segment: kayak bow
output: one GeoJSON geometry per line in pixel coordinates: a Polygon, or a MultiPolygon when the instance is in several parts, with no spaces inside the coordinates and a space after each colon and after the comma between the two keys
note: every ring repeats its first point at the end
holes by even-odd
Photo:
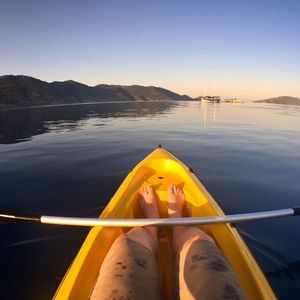
{"type": "MultiPolygon", "coordinates": [[[[130,172],[104,210],[101,215],[101,219],[138,219],[143,217],[138,205],[137,200],[140,188],[144,185],[152,185],[157,197],[161,218],[167,218],[167,189],[169,184],[173,183],[180,187],[184,192],[186,200],[184,211],[184,217],[225,217],[223,211],[190,169],[177,158],[166,150],[158,147],[146,157],[130,172]]],[[[88,299],[98,274],[99,269],[106,255],[114,241],[119,235],[129,230],[129,228],[121,227],[109,227],[97,226],[91,229],[77,256],[68,270],[53,299],[88,299]]],[[[264,275],[255,260],[239,233],[232,224],[203,225],[202,229],[213,238],[228,260],[244,288],[249,299],[276,299],[274,294],[264,275]]],[[[174,259],[171,247],[171,238],[169,228],[161,227],[159,233],[159,248],[157,259],[161,282],[161,287],[164,299],[170,299],[173,285],[173,265],[174,259]]]]}

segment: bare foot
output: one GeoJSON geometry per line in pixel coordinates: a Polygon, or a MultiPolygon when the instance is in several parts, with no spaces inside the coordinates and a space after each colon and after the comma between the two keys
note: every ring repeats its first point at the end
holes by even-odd
{"type": "MultiPolygon", "coordinates": [[[[139,203],[142,210],[146,218],[158,218],[160,217],[158,208],[157,204],[157,200],[153,189],[151,186],[147,185],[147,186],[142,187],[140,191],[139,203]]],[[[157,227],[153,226],[145,227],[145,229],[153,236],[155,241],[157,241],[157,227]]],[[[156,247],[157,249],[157,244],[156,247]]]]}
{"type": "MultiPolygon", "coordinates": [[[[183,246],[191,244],[194,240],[208,240],[214,242],[213,239],[206,234],[200,229],[192,226],[191,227],[183,226],[173,226],[173,248],[175,253],[178,253],[179,249],[182,249],[183,246]]],[[[168,188],[168,211],[169,217],[182,217],[182,212],[185,200],[185,197],[183,191],[175,185],[171,184],[168,188]]]]}
{"type": "Polygon", "coordinates": [[[153,189],[151,186],[147,185],[147,186],[142,187],[140,191],[139,203],[146,218],[160,218],[159,213],[157,205],[157,200],[153,189]]]}
{"type": "Polygon", "coordinates": [[[183,191],[174,184],[171,184],[168,188],[168,213],[169,217],[180,217],[182,216],[182,212],[185,200],[185,197],[183,191]]]}

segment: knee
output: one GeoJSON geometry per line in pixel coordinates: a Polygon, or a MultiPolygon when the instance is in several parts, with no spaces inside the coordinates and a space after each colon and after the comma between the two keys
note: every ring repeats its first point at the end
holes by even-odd
{"type": "Polygon", "coordinates": [[[173,236],[173,242],[175,253],[177,253],[182,249],[188,247],[195,241],[200,240],[204,240],[209,241],[215,244],[214,240],[212,238],[199,228],[195,227],[186,227],[179,236],[173,236]]]}
{"type": "Polygon", "coordinates": [[[144,228],[137,227],[132,229],[126,233],[119,236],[119,239],[128,239],[133,241],[141,245],[149,250],[153,253],[155,254],[157,252],[158,246],[158,241],[154,239],[152,235],[144,228]]]}

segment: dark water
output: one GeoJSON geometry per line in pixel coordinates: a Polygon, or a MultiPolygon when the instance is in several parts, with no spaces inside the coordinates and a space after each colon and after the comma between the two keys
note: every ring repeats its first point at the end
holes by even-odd
{"type": "MultiPolygon", "coordinates": [[[[131,168],[160,143],[190,165],[227,214],[284,208],[300,204],[300,107],[265,104],[203,104],[195,102],[177,102],[173,103],[122,103],[39,108],[0,112],[0,210],[60,215],[96,217],[131,168]]],[[[21,223],[2,223],[0,224],[1,236],[0,248],[1,254],[1,299],[50,299],[84,239],[88,229],[21,223]]],[[[282,219],[245,223],[238,227],[274,289],[280,299],[299,299],[300,291],[300,217],[287,217],[282,219]]]]}

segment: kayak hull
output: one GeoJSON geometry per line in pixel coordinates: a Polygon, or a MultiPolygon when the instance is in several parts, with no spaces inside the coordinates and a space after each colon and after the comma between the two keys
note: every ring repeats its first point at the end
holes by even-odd
{"type": "MultiPolygon", "coordinates": [[[[158,201],[158,205],[161,217],[167,217],[167,189],[170,183],[174,183],[184,191],[186,202],[184,209],[184,216],[198,217],[205,216],[224,216],[223,211],[191,170],[176,157],[163,148],[157,148],[141,161],[127,176],[100,216],[102,218],[144,218],[137,202],[139,191],[143,185],[150,185],[154,188],[158,201]]],[[[91,229],[77,256],[68,270],[53,299],[88,299],[91,293],[102,263],[114,240],[121,234],[129,230],[129,228],[113,228],[97,226],[91,229]]],[[[274,294],[265,277],[239,233],[232,224],[203,225],[201,228],[213,238],[228,260],[244,288],[249,299],[276,299],[274,294]]],[[[159,239],[160,243],[157,260],[161,283],[161,288],[164,299],[170,299],[173,286],[173,270],[174,258],[171,247],[171,239],[170,228],[161,227],[159,231],[159,239]]]]}

